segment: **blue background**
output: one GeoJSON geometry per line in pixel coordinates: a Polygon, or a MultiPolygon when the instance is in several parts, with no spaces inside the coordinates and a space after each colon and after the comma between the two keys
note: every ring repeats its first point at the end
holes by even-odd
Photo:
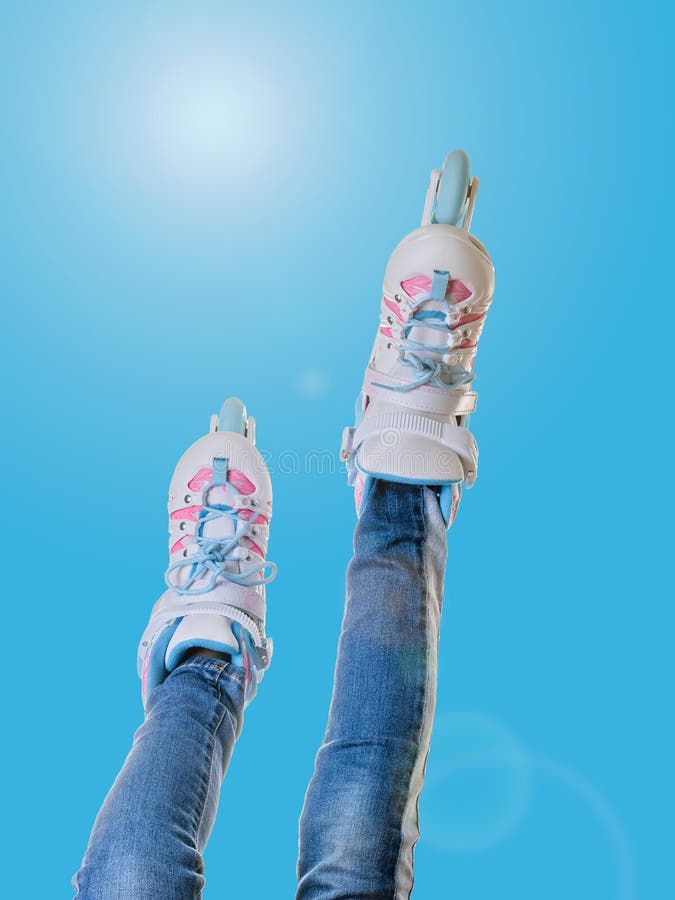
{"type": "Polygon", "coordinates": [[[355,513],[342,475],[306,466],[306,453],[337,448],[373,339],[384,267],[395,242],[418,224],[428,173],[452,147],[465,147],[483,184],[473,228],[494,256],[498,286],[478,358],[480,477],[452,531],[441,647],[438,719],[423,802],[415,898],[651,900],[673,896],[672,855],[672,521],[665,458],[672,406],[672,275],[671,11],[656,3],[248,3],[9,3],[2,14],[2,255],[4,424],[4,652],[5,844],[4,897],[66,897],[98,807],[124,757],[141,714],[135,645],[162,585],[166,548],[165,497],[174,463],[226,396],[239,393],[259,420],[259,445],[271,454],[277,500],[270,555],[281,567],[267,604],[277,655],[236,751],[207,858],[207,896],[293,896],[297,817],[325,722],[355,513]]]}

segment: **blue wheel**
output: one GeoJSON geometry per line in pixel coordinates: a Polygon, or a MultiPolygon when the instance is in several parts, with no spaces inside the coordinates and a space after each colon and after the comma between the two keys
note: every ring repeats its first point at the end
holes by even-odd
{"type": "Polygon", "coordinates": [[[246,436],[247,430],[247,414],[246,409],[242,401],[235,397],[230,397],[223,403],[218,420],[218,431],[229,431],[246,436]]]}
{"type": "Polygon", "coordinates": [[[446,156],[443,166],[437,192],[433,221],[442,224],[457,225],[463,213],[468,193],[470,178],[470,165],[468,156],[464,151],[456,150],[446,156]]]}

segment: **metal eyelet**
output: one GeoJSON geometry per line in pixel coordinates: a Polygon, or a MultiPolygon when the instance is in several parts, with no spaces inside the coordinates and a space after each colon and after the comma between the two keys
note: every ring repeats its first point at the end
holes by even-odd
{"type": "Polygon", "coordinates": [[[252,526],[251,533],[254,535],[258,535],[258,528],[254,526],[253,528],[252,526]]]}
{"type": "Polygon", "coordinates": [[[185,557],[189,556],[188,555],[188,550],[186,549],[185,548],[182,552],[182,556],[185,557]]]}
{"type": "Polygon", "coordinates": [[[396,294],[394,296],[395,303],[396,302],[400,304],[402,301],[400,295],[396,294]]]}
{"type": "Polygon", "coordinates": [[[387,323],[389,324],[393,324],[393,317],[391,316],[387,316],[387,323]]]}
{"type": "Polygon", "coordinates": [[[192,501],[192,497],[190,494],[186,494],[184,498],[184,502],[189,503],[193,502],[192,501]]]}
{"type": "Polygon", "coordinates": [[[257,506],[257,502],[256,500],[252,498],[250,501],[251,508],[257,506]]]}
{"type": "Polygon", "coordinates": [[[181,531],[185,531],[187,527],[187,525],[185,521],[181,521],[179,525],[179,527],[181,531]]]}

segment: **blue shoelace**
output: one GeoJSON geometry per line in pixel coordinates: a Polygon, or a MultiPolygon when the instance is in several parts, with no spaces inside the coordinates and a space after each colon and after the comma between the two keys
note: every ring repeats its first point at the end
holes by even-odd
{"type": "MultiPolygon", "coordinates": [[[[268,560],[244,572],[229,572],[225,566],[229,563],[242,563],[242,558],[232,554],[242,537],[246,536],[260,514],[256,513],[240,528],[242,521],[234,508],[226,505],[209,505],[205,502],[199,516],[200,528],[195,536],[198,552],[174,563],[167,568],[165,575],[165,581],[168,587],[176,593],[182,595],[199,595],[209,593],[220,579],[248,587],[254,587],[266,584],[276,578],[277,566],[268,560]],[[222,517],[230,519],[234,526],[234,534],[223,538],[209,538],[202,535],[204,525],[222,517]],[[180,587],[171,580],[171,573],[189,566],[190,572],[184,584],[180,587]],[[211,572],[209,580],[203,587],[192,587],[195,583],[211,572]]],[[[208,498],[208,492],[215,486],[223,486],[210,483],[204,491],[204,497],[208,498]]]]}
{"type": "Polygon", "coordinates": [[[430,345],[411,340],[408,336],[414,327],[422,327],[452,335],[452,327],[446,315],[440,311],[419,309],[428,301],[444,301],[450,273],[443,271],[435,271],[430,292],[426,295],[421,295],[411,306],[412,313],[404,329],[402,338],[399,344],[400,361],[404,365],[412,367],[417,373],[413,381],[407,384],[395,386],[382,384],[374,385],[398,392],[408,392],[426,383],[447,390],[454,390],[472,381],[475,375],[458,365],[449,365],[439,360],[429,359],[422,354],[433,353],[443,354],[448,352],[449,343],[430,345]]]}

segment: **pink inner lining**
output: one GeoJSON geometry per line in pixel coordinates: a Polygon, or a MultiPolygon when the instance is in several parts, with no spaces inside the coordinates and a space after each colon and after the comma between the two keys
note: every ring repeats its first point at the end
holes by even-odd
{"type": "Polygon", "coordinates": [[[456,303],[461,302],[467,299],[471,296],[472,292],[460,279],[451,279],[448,283],[446,291],[446,299],[450,299],[456,303]]]}
{"type": "MultiPolygon", "coordinates": [[[[248,495],[255,492],[255,486],[241,471],[234,469],[229,469],[227,475],[227,479],[242,495],[248,495]]],[[[188,483],[188,487],[192,490],[197,491],[201,490],[212,482],[212,468],[202,467],[188,483]]]]}
{"type": "Polygon", "coordinates": [[[255,486],[240,470],[228,470],[228,480],[242,495],[248,495],[255,492],[255,486]]]}
{"type": "Polygon", "coordinates": [[[201,468],[188,483],[189,488],[194,491],[200,491],[204,487],[211,482],[212,476],[212,470],[209,468],[201,468]]]}

